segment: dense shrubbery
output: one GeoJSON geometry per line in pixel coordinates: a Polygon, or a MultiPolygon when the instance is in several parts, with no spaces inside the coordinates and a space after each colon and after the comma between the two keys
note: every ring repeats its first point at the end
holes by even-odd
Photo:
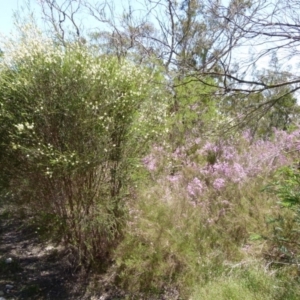
{"type": "MultiPolygon", "coordinates": [[[[280,247],[280,243],[274,238],[273,227],[266,221],[281,214],[280,206],[277,205],[277,199],[261,191],[272,179],[277,169],[283,166],[292,165],[298,157],[300,136],[298,129],[290,133],[274,129],[271,140],[253,139],[248,132],[230,138],[214,140],[192,140],[187,137],[185,145],[177,148],[174,152],[170,152],[170,147],[165,144],[161,146],[156,145],[143,161],[154,182],[145,185],[136,209],[135,220],[130,226],[129,233],[119,249],[118,255],[124,258],[119,260],[122,282],[132,289],[161,289],[171,283],[177,285],[186,297],[190,296],[191,287],[197,286],[194,300],[204,296],[205,287],[201,288],[216,278],[220,279],[220,287],[216,294],[211,294],[212,299],[217,295],[222,299],[228,299],[226,295],[232,295],[233,299],[240,297],[238,284],[248,284],[247,280],[236,282],[236,274],[240,272],[252,272],[254,281],[264,280],[269,283],[262,290],[259,285],[244,291],[250,299],[263,299],[265,294],[272,295],[269,299],[284,299],[284,293],[276,293],[271,286],[272,282],[279,287],[282,283],[276,276],[272,279],[262,268],[257,269],[254,263],[265,264],[259,259],[270,259],[269,254],[280,247]],[[247,271],[241,271],[245,264],[247,271]],[[226,280],[225,274],[231,274],[226,280]]],[[[289,224],[292,217],[289,213],[282,216],[289,224]]],[[[271,256],[272,261],[276,258],[271,256]]]]}
{"type": "Polygon", "coordinates": [[[155,75],[145,69],[139,68],[125,61],[121,62],[114,57],[100,56],[75,42],[63,48],[29,28],[16,40],[6,41],[4,48],[4,56],[0,64],[1,129],[5,132],[1,142],[2,152],[1,163],[2,169],[8,172],[4,179],[10,181],[10,189],[19,201],[44,218],[51,221],[57,233],[59,232],[67,243],[75,246],[84,260],[90,260],[97,257],[105,258],[116,241],[122,234],[122,224],[126,214],[125,199],[128,194],[128,183],[138,161],[139,155],[145,151],[145,143],[155,131],[155,126],[163,122],[164,104],[164,97],[154,86],[149,84],[155,75]],[[158,96],[161,104],[155,103],[158,96]],[[151,131],[145,137],[145,130],[151,131]],[[152,113],[150,117],[148,111],[152,113]]]}
{"type": "Polygon", "coordinates": [[[225,140],[220,138],[216,141],[198,138],[194,140],[190,139],[186,140],[183,146],[177,147],[174,152],[170,153],[168,147],[156,146],[149,155],[144,158],[144,165],[152,175],[152,177],[156,177],[156,173],[161,175],[161,170],[165,169],[166,179],[172,184],[175,189],[177,185],[183,193],[187,193],[190,198],[196,201],[202,201],[205,193],[211,191],[220,192],[226,188],[229,184],[237,184],[238,187],[248,182],[251,178],[255,178],[259,176],[264,177],[269,175],[281,166],[292,164],[297,157],[299,148],[300,130],[295,130],[290,133],[274,129],[273,136],[270,140],[265,140],[261,139],[253,140],[248,131],[225,140]]]}
{"type": "Polygon", "coordinates": [[[179,84],[173,91],[175,95],[166,95],[166,86],[163,75],[111,56],[101,55],[88,47],[75,42],[61,46],[31,28],[26,28],[20,36],[5,41],[0,64],[0,144],[1,188],[8,189],[16,203],[34,215],[39,226],[46,225],[52,235],[75,248],[82,261],[90,263],[98,259],[105,263],[114,261],[113,269],[117,284],[131,291],[132,295],[138,292],[159,293],[166,288],[177,289],[184,299],[287,299],[299,299],[300,292],[289,278],[298,279],[299,244],[294,241],[299,235],[299,172],[291,167],[299,159],[300,129],[288,131],[273,129],[264,140],[249,135],[252,129],[226,136],[210,135],[230,120],[230,115],[218,110],[217,98],[212,101],[208,95],[211,90],[198,82],[179,84]],[[272,273],[268,269],[283,262],[289,267],[272,273]],[[262,192],[269,182],[275,194],[262,192]],[[293,209],[285,210],[278,203],[290,205],[293,209]],[[283,166],[284,172],[276,173],[283,166]]]}

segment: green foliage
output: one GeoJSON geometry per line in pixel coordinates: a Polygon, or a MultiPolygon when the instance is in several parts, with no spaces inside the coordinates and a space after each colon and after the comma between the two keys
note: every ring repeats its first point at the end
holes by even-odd
{"type": "MultiPolygon", "coordinates": [[[[185,139],[189,136],[198,137],[203,134],[208,134],[218,127],[217,116],[217,100],[212,98],[213,88],[200,82],[196,79],[192,77],[187,76],[184,78],[177,78],[174,82],[174,94],[170,104],[170,112],[168,120],[168,124],[170,132],[170,139],[172,144],[185,144],[185,139]]],[[[213,80],[208,78],[206,79],[207,83],[213,85],[213,80]]]]}
{"type": "MultiPolygon", "coordinates": [[[[212,138],[195,141],[186,139],[186,144],[173,151],[156,145],[145,161],[151,176],[151,180],[138,187],[136,202],[131,205],[131,218],[124,239],[116,250],[115,257],[118,267],[117,271],[118,283],[135,294],[140,291],[151,293],[161,293],[167,286],[176,287],[183,299],[202,299],[207,294],[207,299],[284,299],[284,295],[289,295],[290,299],[296,299],[299,294],[299,288],[294,293],[289,291],[289,287],[297,284],[298,270],[294,254],[296,249],[290,242],[298,243],[298,232],[293,231],[293,217],[290,210],[281,215],[281,219],[286,220],[284,229],[280,234],[279,227],[272,223],[266,224],[267,216],[273,216],[273,222],[280,214],[280,208],[277,204],[277,197],[260,191],[267,184],[276,169],[292,160],[296,152],[294,148],[289,148],[291,144],[297,146],[298,131],[290,135],[282,131],[273,140],[251,140],[246,134],[241,137],[228,139],[225,145],[219,138],[219,143],[212,143],[212,138]],[[221,177],[228,173],[231,179],[219,189],[215,182],[216,174],[221,177]],[[231,163],[221,157],[230,157],[234,166],[239,166],[236,173],[229,171],[231,163]],[[276,276],[291,263],[293,267],[280,278],[276,276]],[[257,270],[252,268],[252,263],[262,266],[257,270]],[[280,262],[285,268],[272,268],[280,262]],[[169,167],[168,162],[174,160],[174,168],[169,167]],[[235,273],[236,266],[241,266],[241,271],[235,273]],[[234,180],[235,173],[239,180],[234,180]]],[[[287,186],[286,193],[300,184],[287,186]]]]}
{"type": "Polygon", "coordinates": [[[161,293],[167,287],[174,286],[180,291],[180,295],[185,299],[189,298],[194,288],[201,286],[220,278],[228,271],[228,264],[235,264],[244,259],[246,253],[240,248],[247,243],[251,244],[250,251],[256,253],[254,243],[247,240],[251,232],[256,231],[264,225],[263,213],[265,208],[249,201],[248,197],[252,196],[259,201],[266,203],[265,199],[261,199],[259,192],[253,193],[255,186],[249,183],[241,192],[237,191],[231,186],[219,196],[213,193],[209,194],[207,199],[203,197],[197,206],[193,206],[181,190],[174,187],[170,188],[165,181],[162,186],[149,187],[138,193],[138,201],[132,208],[132,220],[128,225],[127,232],[124,239],[115,252],[115,259],[117,263],[118,284],[129,290],[133,294],[137,292],[161,293]],[[230,199],[230,203],[224,204],[223,199],[230,199]]]}
{"type": "Polygon", "coordinates": [[[141,214],[139,214],[136,223],[115,253],[118,266],[118,279],[120,284],[132,293],[140,291],[153,294],[162,292],[164,288],[174,285],[180,287],[182,294],[188,291],[190,287],[203,278],[211,276],[215,272],[220,272],[212,266],[218,266],[222,256],[212,252],[209,258],[205,248],[210,244],[216,243],[216,236],[213,227],[209,230],[205,229],[203,224],[197,218],[197,210],[187,206],[181,208],[180,212],[173,207],[159,201],[155,201],[147,199],[140,208],[141,214]]]}
{"type": "Polygon", "coordinates": [[[266,237],[271,230],[265,225],[265,215],[271,211],[275,213],[274,201],[269,198],[269,194],[259,192],[263,184],[261,177],[250,182],[239,191],[232,186],[222,192],[219,197],[211,193],[208,199],[202,198],[199,206],[193,206],[179,189],[169,190],[165,182],[163,186],[147,188],[142,192],[138,192],[138,202],[132,205],[131,220],[128,224],[127,231],[124,239],[117,248],[115,254],[117,279],[116,284],[120,285],[128,291],[130,295],[137,295],[140,291],[149,296],[155,294],[159,295],[169,288],[176,288],[183,299],[281,299],[298,299],[300,292],[297,281],[297,266],[292,264],[291,269],[283,268],[279,269],[273,268],[273,264],[267,265],[261,254],[269,251],[269,242],[251,232],[259,232],[266,237]],[[231,200],[226,209],[222,209],[223,198],[231,200]]]}
{"type": "MultiPolygon", "coordinates": [[[[294,122],[296,122],[299,116],[300,108],[295,97],[292,95],[290,87],[280,87],[258,93],[249,93],[251,94],[240,93],[226,96],[220,106],[220,109],[222,113],[235,119],[240,128],[245,128],[250,129],[253,136],[266,138],[272,135],[274,128],[281,130],[290,130],[294,122]]],[[[270,84],[277,84],[287,79],[288,78],[278,76],[275,70],[266,70],[264,76],[260,75],[264,80],[270,84]]]]}
{"type": "Polygon", "coordinates": [[[21,203],[28,205],[33,212],[41,215],[40,221],[51,222],[54,227],[59,227],[53,232],[62,232],[64,240],[78,249],[82,260],[90,262],[97,257],[107,260],[111,249],[122,235],[122,225],[126,217],[126,203],[131,177],[150,137],[159,133],[155,130],[163,123],[164,98],[159,89],[149,85],[154,76],[149,70],[138,68],[126,61],[119,62],[116,58],[97,55],[87,48],[77,44],[69,44],[64,49],[31,28],[27,29],[19,39],[6,41],[3,59],[0,64],[0,95],[1,103],[0,128],[5,134],[1,136],[1,150],[0,164],[8,174],[4,178],[21,203]],[[158,97],[161,103],[155,102],[158,97]],[[149,118],[149,109],[152,113],[149,118]]]}
{"type": "Polygon", "coordinates": [[[280,204],[285,207],[296,208],[300,205],[300,173],[298,169],[290,167],[285,167],[280,169],[277,173],[275,180],[268,188],[272,190],[280,199],[280,204]]]}
{"type": "Polygon", "coordinates": [[[251,265],[247,266],[240,265],[238,268],[231,270],[227,276],[221,276],[215,279],[215,280],[204,285],[198,285],[190,299],[194,300],[201,299],[214,300],[212,299],[229,300],[227,299],[236,300],[240,299],[245,300],[261,300],[265,299],[274,300],[283,300],[287,299],[291,300],[298,299],[300,292],[296,282],[289,282],[279,274],[275,275],[268,272],[260,266],[251,265]]]}
{"type": "Polygon", "coordinates": [[[298,169],[291,167],[284,167],[279,170],[276,175],[273,182],[266,187],[266,190],[272,193],[278,197],[280,201],[279,204],[281,208],[280,212],[276,215],[269,218],[268,223],[272,230],[272,234],[268,237],[269,241],[269,250],[268,257],[277,264],[298,264],[299,260],[300,250],[299,244],[300,232],[300,173],[298,169]]]}

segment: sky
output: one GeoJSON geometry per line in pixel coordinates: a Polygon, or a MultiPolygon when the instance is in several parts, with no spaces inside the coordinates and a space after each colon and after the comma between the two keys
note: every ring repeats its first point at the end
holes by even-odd
{"type": "Polygon", "coordinates": [[[13,28],[14,19],[13,17],[14,11],[15,11],[22,7],[27,2],[24,0],[0,0],[0,32],[4,33],[4,34],[8,35],[13,28]]]}
{"type": "MultiPolygon", "coordinates": [[[[30,8],[36,16],[38,20],[40,16],[40,9],[37,3],[38,0],[0,0],[0,33],[7,35],[14,29],[14,20],[13,16],[15,11],[20,11],[24,17],[28,11],[26,8],[26,4],[30,3],[30,8]]],[[[243,49],[239,48],[234,56],[238,57],[240,62],[245,59],[249,58],[249,48],[245,48],[243,49]]],[[[256,67],[259,69],[263,69],[267,67],[271,58],[266,56],[259,61],[259,63],[256,67]]],[[[128,1],[117,0],[112,1],[118,5],[115,6],[118,11],[118,9],[122,10],[122,4],[128,1]]],[[[292,65],[296,66],[299,62],[294,59],[288,63],[292,65]]],[[[256,45],[252,50],[258,53],[260,49],[256,45]]],[[[139,1],[132,0],[131,2],[135,7],[139,1]]],[[[91,27],[95,27],[95,23],[90,25],[91,27]]]]}
{"type": "MultiPolygon", "coordinates": [[[[39,5],[38,6],[38,1],[42,0],[0,0],[0,33],[7,35],[14,29],[14,13],[17,11],[21,12],[21,15],[24,16],[29,12],[27,7],[29,2],[30,9],[31,13],[33,11],[37,21],[40,22],[42,23],[40,17],[42,17],[39,5]]],[[[117,0],[107,1],[110,2],[114,2],[117,13],[119,12],[121,14],[124,5],[126,5],[127,1],[117,0]]],[[[132,1],[135,7],[139,5],[137,1],[132,1]]],[[[92,28],[96,24],[90,24],[92,28]]],[[[94,1],[90,1],[93,3],[94,1]]]]}
{"type": "Polygon", "coordinates": [[[0,31],[6,33],[8,33],[10,30],[12,26],[13,21],[12,19],[13,9],[17,9],[16,8],[18,5],[18,0],[12,0],[8,1],[4,0],[0,0],[0,31]]]}

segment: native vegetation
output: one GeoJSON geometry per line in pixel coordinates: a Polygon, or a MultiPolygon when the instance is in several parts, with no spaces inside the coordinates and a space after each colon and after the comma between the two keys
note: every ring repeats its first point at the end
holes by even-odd
{"type": "Polygon", "coordinates": [[[118,15],[113,6],[106,3],[94,4],[90,1],[56,1],[45,0],[40,2],[47,30],[41,30],[34,22],[23,21],[17,24],[15,34],[1,40],[0,73],[0,182],[2,201],[17,206],[17,213],[28,216],[45,238],[58,240],[77,254],[76,264],[100,272],[111,271],[114,284],[129,292],[133,300],[143,293],[146,298],[170,290],[176,290],[182,299],[299,299],[300,173],[299,169],[300,129],[297,96],[300,81],[296,70],[285,67],[286,59],[298,54],[298,21],[299,3],[291,1],[230,1],[227,6],[218,1],[147,1],[138,8],[128,6],[118,15]],[[103,29],[85,27],[79,20],[85,14],[96,20],[103,29]],[[248,53],[247,59],[238,53],[241,47],[259,46],[259,55],[248,53]],[[269,58],[269,64],[262,69],[255,66],[263,56],[269,58]],[[286,10],[285,21],[281,20],[282,7],[286,10]]]}

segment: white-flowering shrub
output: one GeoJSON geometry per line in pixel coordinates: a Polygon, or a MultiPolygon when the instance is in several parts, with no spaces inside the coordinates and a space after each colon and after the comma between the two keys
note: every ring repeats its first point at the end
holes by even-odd
{"type": "Polygon", "coordinates": [[[1,128],[5,128],[5,135],[2,139],[1,147],[5,155],[0,163],[8,170],[11,186],[19,191],[19,197],[28,203],[37,211],[52,215],[62,231],[66,241],[77,246],[85,256],[90,253],[92,257],[104,255],[121,231],[120,226],[124,212],[124,195],[133,166],[143,149],[146,140],[159,134],[159,127],[163,126],[166,107],[166,98],[160,89],[155,88],[154,77],[156,82],[160,77],[148,70],[137,67],[126,61],[121,62],[112,57],[96,55],[86,47],[75,43],[63,48],[30,27],[25,29],[21,36],[5,40],[1,46],[4,54],[0,62],[0,74],[1,128]]]}

